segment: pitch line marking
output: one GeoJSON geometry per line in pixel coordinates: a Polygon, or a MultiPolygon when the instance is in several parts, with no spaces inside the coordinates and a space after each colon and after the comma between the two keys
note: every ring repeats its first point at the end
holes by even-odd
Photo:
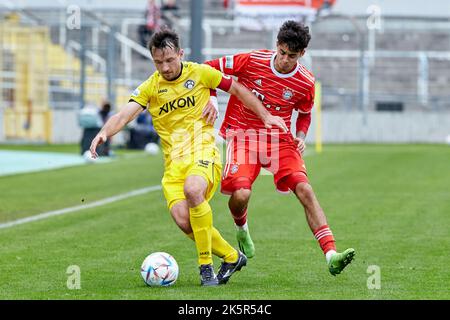
{"type": "MultiPolygon", "coordinates": [[[[0,223],[0,229],[4,229],[23,224],[27,223],[41,220],[55,216],[61,215],[73,212],[105,205],[111,203],[115,202],[132,197],[160,190],[162,189],[161,185],[157,185],[139,189],[115,196],[96,201],[89,204],[75,206],[57,210],[47,212],[16,220],[4,223],[0,223]]],[[[307,152],[310,150],[306,150],[304,156],[309,156],[314,152],[307,152]]]]}
{"type": "Polygon", "coordinates": [[[73,212],[105,205],[125,199],[132,197],[141,195],[152,192],[157,191],[162,189],[161,185],[152,186],[132,191],[107,198],[90,203],[66,208],[47,212],[32,216],[0,224],[0,229],[4,229],[23,224],[27,223],[41,220],[55,216],[61,215],[73,212]]]}

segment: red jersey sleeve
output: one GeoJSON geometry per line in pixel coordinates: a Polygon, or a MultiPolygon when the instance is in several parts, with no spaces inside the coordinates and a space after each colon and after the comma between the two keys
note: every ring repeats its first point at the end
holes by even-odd
{"type": "Polygon", "coordinates": [[[313,107],[314,103],[315,95],[315,86],[313,85],[308,93],[299,103],[295,108],[299,112],[298,117],[296,123],[296,133],[302,131],[306,135],[310,125],[311,121],[311,111],[313,107]]]}
{"type": "Polygon", "coordinates": [[[221,71],[220,68],[220,61],[221,57],[220,59],[210,60],[204,62],[204,64],[206,64],[216,69],[217,70],[221,71]]]}
{"type": "Polygon", "coordinates": [[[298,117],[296,123],[296,133],[300,132],[300,131],[304,133],[306,135],[308,131],[311,121],[311,112],[306,114],[300,113],[299,112],[298,117]]]}
{"type": "Polygon", "coordinates": [[[206,61],[205,63],[227,75],[239,76],[241,72],[244,71],[250,57],[250,53],[241,53],[243,54],[230,55],[222,57],[218,59],[206,61]]]}
{"type": "MultiPolygon", "coordinates": [[[[231,55],[222,57],[218,59],[210,60],[203,62],[206,64],[218,70],[227,75],[239,76],[240,72],[245,69],[245,67],[248,62],[251,53],[243,53],[241,54],[231,55]]],[[[228,91],[231,86],[232,79],[224,77],[218,87],[224,91],[228,91]]],[[[214,90],[210,90],[210,95],[215,96],[218,94],[214,90]]]]}

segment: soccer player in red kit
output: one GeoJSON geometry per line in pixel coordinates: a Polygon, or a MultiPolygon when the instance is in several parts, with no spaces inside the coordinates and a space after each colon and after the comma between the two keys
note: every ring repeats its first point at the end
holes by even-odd
{"type": "MultiPolygon", "coordinates": [[[[288,21],[283,24],[278,33],[276,51],[260,50],[223,57],[206,63],[228,75],[236,76],[239,82],[255,94],[263,103],[272,115],[281,117],[290,129],[291,117],[294,111],[298,111],[298,118],[296,122],[296,138],[289,132],[285,133],[277,129],[266,129],[259,118],[235,97],[231,95],[226,111],[225,118],[220,129],[220,134],[227,142],[226,160],[221,185],[221,192],[231,195],[228,204],[237,229],[236,237],[240,248],[249,259],[254,256],[255,248],[249,232],[247,220],[247,210],[252,186],[262,167],[273,173],[275,186],[279,192],[293,192],[303,206],[309,226],[325,255],[329,270],[332,275],[339,274],[353,259],[356,250],[350,248],[340,253],[336,252],[335,240],[324,213],[307,178],[307,173],[302,156],[305,146],[305,139],[311,120],[311,110],[314,104],[315,80],[313,74],[302,65],[298,63],[298,59],[303,56],[310,39],[309,28],[298,22],[288,21]]],[[[204,114],[215,114],[213,108],[206,108],[204,114]]]]}

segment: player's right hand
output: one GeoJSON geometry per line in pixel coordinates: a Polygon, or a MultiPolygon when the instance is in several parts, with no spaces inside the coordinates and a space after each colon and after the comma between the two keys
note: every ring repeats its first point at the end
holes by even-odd
{"type": "Polygon", "coordinates": [[[92,158],[94,159],[98,158],[98,155],[96,151],[97,147],[107,141],[107,137],[105,133],[99,132],[92,141],[90,146],[90,150],[92,158]]]}
{"type": "Polygon", "coordinates": [[[296,144],[298,152],[303,155],[304,152],[306,148],[306,144],[304,140],[304,139],[297,137],[295,138],[294,139],[294,143],[296,144]]]}
{"type": "Polygon", "coordinates": [[[270,115],[265,119],[264,118],[263,122],[266,128],[270,129],[274,126],[276,126],[283,130],[284,134],[288,132],[288,129],[284,121],[281,117],[277,116],[270,115]]]}

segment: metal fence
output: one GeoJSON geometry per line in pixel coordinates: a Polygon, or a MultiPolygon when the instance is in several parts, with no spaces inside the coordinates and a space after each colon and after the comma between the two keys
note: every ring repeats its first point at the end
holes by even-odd
{"type": "Polygon", "coordinates": [[[0,85],[1,91],[0,95],[4,121],[3,135],[10,139],[21,139],[45,141],[49,139],[49,129],[52,125],[49,116],[49,95],[48,68],[49,64],[48,57],[48,48],[46,44],[49,38],[48,28],[37,27],[30,30],[11,21],[0,24],[0,41],[2,45],[0,52],[0,64],[1,68],[0,85]]]}
{"type": "MultiPolygon", "coordinates": [[[[116,108],[126,103],[131,91],[155,70],[148,50],[139,43],[137,29],[143,22],[142,11],[133,9],[119,12],[103,11],[91,12],[75,7],[68,8],[24,10],[16,13],[22,20],[14,25],[5,19],[11,12],[0,12],[1,21],[0,84],[1,95],[0,106],[9,127],[3,126],[3,135],[7,137],[30,137],[30,132],[27,128],[31,109],[35,114],[61,110],[75,112],[86,103],[99,104],[108,99],[116,108]],[[32,40],[20,34],[19,29],[24,30],[30,35],[40,35],[32,40]],[[14,122],[9,118],[11,114],[15,114],[14,122]],[[12,129],[10,123],[16,123],[12,129]]],[[[324,111],[358,111],[368,113],[372,111],[450,111],[450,24],[448,20],[438,19],[382,17],[375,23],[367,17],[355,17],[331,16],[311,24],[312,40],[302,63],[311,69],[322,85],[322,104],[324,111]]],[[[203,25],[204,47],[202,51],[205,59],[263,48],[274,49],[277,30],[249,31],[235,24],[232,16],[224,15],[220,17],[204,17],[203,25]]],[[[190,20],[186,13],[174,22],[174,27],[180,35],[189,60],[189,42],[190,20]]],[[[47,115],[41,117],[42,127],[55,127],[55,118],[47,115]]],[[[55,133],[41,132],[36,139],[50,140],[55,133]]],[[[223,110],[228,95],[219,95],[223,110]]]]}

